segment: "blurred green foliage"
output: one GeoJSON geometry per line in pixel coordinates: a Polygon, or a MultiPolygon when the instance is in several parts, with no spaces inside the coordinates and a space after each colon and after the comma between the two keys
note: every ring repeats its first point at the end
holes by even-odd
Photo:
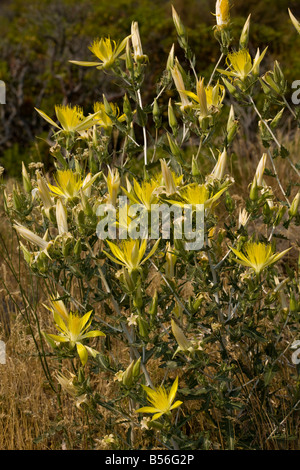
{"type": "MultiPolygon", "coordinates": [[[[67,103],[82,105],[86,113],[91,112],[93,101],[101,100],[103,92],[111,100],[118,101],[123,95],[122,89],[107,80],[94,69],[87,69],[70,64],[69,60],[91,60],[91,54],[87,48],[95,37],[108,36],[118,41],[129,34],[132,20],[138,21],[144,50],[150,60],[145,86],[145,103],[151,103],[155,95],[155,83],[159,82],[172,44],[177,43],[176,32],[172,20],[171,7],[173,3],[188,31],[190,45],[196,55],[196,70],[199,75],[209,76],[219,55],[219,46],[213,35],[215,1],[207,0],[142,0],[136,1],[118,0],[34,0],[7,0],[1,2],[0,11],[1,42],[0,47],[0,79],[5,81],[7,88],[7,104],[0,107],[0,162],[10,176],[20,175],[21,161],[42,161],[47,165],[48,154],[46,141],[51,138],[51,129],[35,112],[34,107],[38,107],[54,118],[54,104],[67,103]]],[[[289,20],[287,9],[291,8],[296,16],[300,17],[300,8],[298,0],[249,0],[245,2],[235,0],[231,10],[232,28],[237,47],[240,33],[247,16],[251,13],[250,51],[254,53],[257,47],[269,46],[264,66],[271,67],[275,58],[282,64],[289,84],[300,77],[299,38],[289,20]]],[[[184,67],[184,57],[178,45],[175,52],[184,67]]]]}

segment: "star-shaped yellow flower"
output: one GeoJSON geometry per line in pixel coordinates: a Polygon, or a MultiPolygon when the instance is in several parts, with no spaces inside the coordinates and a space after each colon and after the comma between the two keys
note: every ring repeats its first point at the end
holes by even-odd
{"type": "Polygon", "coordinates": [[[180,406],[183,402],[179,401],[179,400],[172,404],[175,398],[177,392],[178,386],[178,378],[177,376],[168,394],[164,387],[162,386],[154,390],[149,387],[142,385],[147,394],[147,398],[149,402],[152,406],[146,406],[138,409],[136,412],[143,413],[154,413],[152,421],[156,420],[164,414],[169,414],[171,410],[172,410],[180,406]]]}
{"type": "Polygon", "coordinates": [[[263,243],[259,242],[250,242],[245,245],[244,253],[235,249],[231,247],[231,249],[238,259],[234,259],[236,261],[244,266],[250,267],[257,275],[261,273],[265,268],[276,262],[284,256],[291,248],[289,248],[280,253],[273,253],[271,245],[267,245],[263,243]]]}

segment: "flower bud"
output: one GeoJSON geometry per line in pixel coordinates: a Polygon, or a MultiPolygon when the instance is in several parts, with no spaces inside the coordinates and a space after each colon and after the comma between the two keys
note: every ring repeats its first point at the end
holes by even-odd
{"type": "Polygon", "coordinates": [[[152,317],[156,317],[158,308],[158,297],[157,290],[155,290],[149,310],[149,315],[152,317]]]}
{"type": "Polygon", "coordinates": [[[173,20],[178,36],[180,36],[182,38],[186,37],[186,31],[184,26],[180,18],[172,4],[172,14],[173,20]]]}
{"type": "Polygon", "coordinates": [[[169,126],[170,126],[172,130],[174,135],[176,136],[178,128],[178,124],[173,107],[172,106],[172,101],[170,97],[168,104],[168,118],[169,126]]]}
{"type": "Polygon", "coordinates": [[[30,193],[32,189],[32,185],[30,177],[26,169],[24,162],[22,162],[22,177],[24,190],[28,193],[30,193]]]}
{"type": "Polygon", "coordinates": [[[239,43],[240,49],[247,48],[248,46],[249,38],[250,22],[251,14],[250,14],[247,19],[245,23],[241,34],[239,43]]]}
{"type": "Polygon", "coordinates": [[[68,229],[67,218],[66,210],[63,205],[60,199],[58,199],[56,205],[56,219],[59,235],[61,235],[65,233],[68,233],[68,229]]]}
{"type": "Polygon", "coordinates": [[[214,168],[210,176],[214,179],[222,180],[221,179],[223,178],[225,172],[227,161],[227,152],[225,147],[222,153],[220,153],[217,163],[214,168]]]}
{"type": "Polygon", "coordinates": [[[161,165],[161,169],[164,182],[167,195],[170,195],[175,193],[176,191],[176,187],[174,179],[172,174],[167,164],[164,159],[160,160],[161,165]]]}
{"type": "Polygon", "coordinates": [[[229,4],[229,0],[217,0],[216,3],[216,16],[217,28],[218,30],[222,30],[228,26],[230,21],[229,4]]]}
{"type": "Polygon", "coordinates": [[[153,109],[153,120],[156,128],[159,128],[161,125],[161,114],[157,101],[156,97],[154,100],[153,109]]]}
{"type": "Polygon", "coordinates": [[[300,199],[300,193],[299,191],[293,200],[288,212],[291,218],[296,216],[298,211],[300,199]]]}

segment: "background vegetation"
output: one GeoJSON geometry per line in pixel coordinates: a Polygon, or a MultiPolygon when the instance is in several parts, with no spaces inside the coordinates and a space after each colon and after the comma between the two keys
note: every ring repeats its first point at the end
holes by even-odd
{"type": "MultiPolygon", "coordinates": [[[[177,0],[173,2],[162,0],[142,0],[136,1],[116,0],[28,0],[1,1],[0,12],[1,40],[0,45],[0,77],[7,85],[7,105],[0,108],[0,164],[6,169],[6,175],[20,177],[21,162],[40,161],[49,164],[48,144],[41,139],[50,140],[49,127],[35,111],[34,107],[42,109],[53,118],[55,104],[79,104],[89,113],[91,103],[100,99],[104,92],[109,100],[118,101],[124,93],[103,75],[99,76],[96,70],[86,69],[70,64],[68,60],[86,58],[87,47],[94,38],[109,34],[115,41],[126,36],[133,20],[138,21],[144,50],[151,62],[144,84],[144,102],[150,104],[155,96],[154,84],[159,81],[172,44],[177,44],[176,32],[173,25],[171,10],[172,3],[184,21],[189,37],[190,45],[196,56],[199,73],[206,78],[210,75],[219,52],[218,44],[213,37],[212,29],[216,18],[209,12],[214,12],[215,0],[177,0]]],[[[252,24],[249,48],[252,53],[269,45],[268,58],[263,65],[267,70],[275,56],[284,69],[288,84],[300,77],[300,37],[295,35],[287,14],[288,7],[300,17],[300,9],[298,0],[250,0],[246,2],[236,0],[232,5],[233,33],[238,35],[247,17],[251,12],[252,24]]],[[[183,52],[177,47],[176,54],[184,67],[185,61],[183,52]]],[[[251,116],[247,115],[247,127],[251,132],[251,116]]]]}

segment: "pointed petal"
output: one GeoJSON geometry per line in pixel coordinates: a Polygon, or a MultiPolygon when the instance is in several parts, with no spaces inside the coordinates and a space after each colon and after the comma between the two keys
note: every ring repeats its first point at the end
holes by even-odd
{"type": "Polygon", "coordinates": [[[88,359],[88,354],[86,349],[85,346],[80,343],[76,343],[76,345],[77,351],[81,361],[82,365],[85,365],[88,359]]]}
{"type": "Polygon", "coordinates": [[[34,108],[45,120],[53,126],[61,130],[61,128],[49,117],[42,111],[36,108],[34,108]]]}

